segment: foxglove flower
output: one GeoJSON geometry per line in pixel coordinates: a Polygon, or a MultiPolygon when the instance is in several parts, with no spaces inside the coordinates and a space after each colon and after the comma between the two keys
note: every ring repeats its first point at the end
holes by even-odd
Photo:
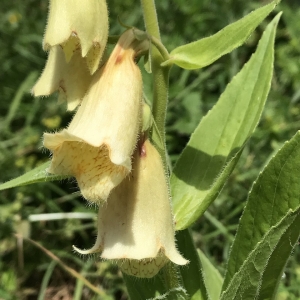
{"type": "Polygon", "coordinates": [[[65,53],[67,63],[71,58],[75,49],[81,49],[81,56],[86,58],[87,64],[90,70],[91,74],[97,70],[100,60],[105,49],[108,35],[108,12],[106,2],[105,0],[91,0],[87,1],[77,0],[50,0],[50,4],[48,21],[43,42],[43,47],[47,52],[52,46],[60,45],[63,49],[65,53]]]}
{"type": "Polygon", "coordinates": [[[116,261],[120,268],[125,272],[131,275],[139,277],[153,277],[165,264],[169,260],[182,266],[188,262],[178,252],[175,245],[173,220],[171,210],[169,192],[167,187],[165,174],[162,162],[158,152],[147,139],[136,149],[133,161],[133,170],[112,192],[106,204],[99,208],[98,221],[98,235],[95,245],[89,250],[82,250],[75,248],[80,254],[87,254],[100,252],[102,258],[116,261]]]}
{"type": "Polygon", "coordinates": [[[73,0],[50,0],[49,15],[43,42],[43,49],[49,52],[46,65],[40,77],[32,90],[34,96],[47,96],[59,90],[59,100],[66,100],[68,104],[68,110],[74,110],[82,100],[92,79],[91,75],[96,71],[106,46],[108,34],[108,14],[105,0],[91,0],[87,1],[73,0]]]}
{"type": "Polygon", "coordinates": [[[82,194],[88,201],[99,203],[106,200],[111,190],[120,183],[131,170],[131,156],[136,145],[140,125],[142,93],[142,79],[140,71],[134,60],[136,55],[144,46],[137,43],[133,30],[128,30],[121,36],[108,61],[94,76],[88,91],[68,128],[54,134],[44,134],[44,146],[52,151],[53,155],[49,173],[75,176],[82,194]]]}
{"type": "Polygon", "coordinates": [[[48,59],[44,71],[35,85],[32,90],[33,94],[37,97],[40,96],[49,95],[56,91],[59,91],[59,102],[67,101],[67,106],[68,110],[74,110],[79,105],[87,91],[93,77],[91,76],[85,61],[81,56],[80,50],[75,51],[69,63],[66,62],[62,48],[59,46],[54,46],[49,50],[48,59]]]}

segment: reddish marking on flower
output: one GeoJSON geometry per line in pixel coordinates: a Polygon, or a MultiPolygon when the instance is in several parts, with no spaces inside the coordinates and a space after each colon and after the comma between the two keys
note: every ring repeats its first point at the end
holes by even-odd
{"type": "Polygon", "coordinates": [[[77,175],[75,176],[80,176],[85,173],[86,173],[86,169],[84,165],[80,164],[79,163],[76,167],[75,171],[74,169],[75,172],[73,172],[77,175]]]}
{"type": "Polygon", "coordinates": [[[147,155],[145,144],[142,144],[140,148],[140,157],[146,157],[146,153],[147,155]]]}
{"type": "Polygon", "coordinates": [[[64,94],[67,94],[65,86],[65,84],[64,80],[61,80],[59,83],[59,87],[64,94]]]}
{"type": "Polygon", "coordinates": [[[119,54],[116,58],[115,64],[120,64],[122,61],[124,56],[121,54],[119,54]]]}
{"type": "Polygon", "coordinates": [[[72,29],[71,36],[76,37],[77,37],[77,32],[73,30],[72,29]]]}

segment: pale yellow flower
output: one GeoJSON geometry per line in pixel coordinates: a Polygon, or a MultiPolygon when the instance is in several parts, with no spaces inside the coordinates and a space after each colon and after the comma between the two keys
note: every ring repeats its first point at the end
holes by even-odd
{"type": "Polygon", "coordinates": [[[48,59],[45,68],[40,77],[34,86],[32,92],[36,97],[41,96],[47,96],[58,90],[59,92],[59,102],[66,101],[68,110],[74,110],[79,105],[87,91],[88,87],[91,82],[92,78],[85,61],[81,56],[80,50],[75,51],[70,61],[67,64],[62,48],[59,46],[54,46],[49,50],[48,59]]]}
{"type": "Polygon", "coordinates": [[[108,34],[108,14],[105,0],[91,0],[87,1],[75,0],[50,0],[49,15],[43,42],[44,50],[49,51],[46,65],[40,77],[32,90],[34,96],[47,96],[59,90],[59,100],[67,100],[68,110],[74,110],[82,100],[92,79],[91,75],[96,71],[106,46],[108,34]]]}
{"type": "Polygon", "coordinates": [[[133,163],[133,170],[112,192],[106,203],[99,208],[98,221],[98,236],[95,244],[90,250],[80,250],[75,248],[80,254],[87,254],[100,252],[103,259],[109,259],[117,262],[121,269],[128,274],[139,277],[153,277],[165,264],[169,260],[179,265],[185,265],[187,262],[179,253],[175,246],[173,218],[171,211],[169,191],[167,187],[166,178],[162,162],[158,152],[147,139],[138,148],[135,152],[133,163]]]}
{"type": "Polygon", "coordinates": [[[100,60],[105,49],[108,35],[108,12],[106,2],[105,0],[90,0],[86,1],[78,0],[50,0],[49,15],[43,42],[44,50],[49,50],[52,46],[61,45],[65,53],[67,62],[71,59],[73,52],[77,49],[81,49],[81,53],[82,57],[86,57],[86,61],[92,75],[97,70],[100,60]]]}
{"type": "Polygon", "coordinates": [[[54,174],[69,175],[76,177],[78,184],[83,196],[90,201],[99,203],[106,200],[112,189],[120,183],[131,170],[131,157],[137,142],[138,133],[141,121],[142,85],[142,79],[140,71],[134,60],[135,56],[141,49],[135,38],[132,30],[128,30],[121,36],[108,61],[94,76],[88,91],[68,128],[54,134],[44,134],[44,146],[52,151],[53,157],[49,172],[54,174]]]}

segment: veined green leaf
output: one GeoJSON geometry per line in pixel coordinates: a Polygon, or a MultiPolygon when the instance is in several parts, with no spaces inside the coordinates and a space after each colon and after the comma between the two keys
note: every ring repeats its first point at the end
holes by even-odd
{"type": "Polygon", "coordinates": [[[230,52],[244,43],[250,35],[255,29],[268,15],[275,7],[280,2],[276,0],[265,6],[254,11],[243,18],[227,26],[212,36],[175,48],[170,54],[171,58],[163,63],[162,66],[165,66],[175,64],[185,69],[195,69],[202,68],[211,64],[222,56],[230,52]]]}
{"type": "Polygon", "coordinates": [[[202,215],[209,205],[217,196],[234,167],[239,157],[242,147],[253,132],[258,123],[270,88],[273,70],[274,50],[274,43],[276,28],[280,15],[278,15],[268,26],[261,39],[255,53],[239,73],[235,76],[211,111],[203,118],[191,137],[186,147],[178,160],[171,177],[171,189],[177,230],[186,228],[202,215]]]}
{"type": "Polygon", "coordinates": [[[300,211],[298,207],[296,212],[292,213],[289,210],[276,226],[272,226],[255,246],[246,259],[238,271],[234,275],[226,289],[221,296],[220,300],[256,299],[275,299],[276,288],[282,274],[282,268],[284,267],[292,249],[291,243],[295,244],[300,234],[300,211]],[[272,269],[272,265],[275,265],[275,270],[280,272],[272,273],[268,272],[268,278],[266,278],[265,269],[267,268],[272,269]],[[287,247],[290,251],[287,253],[282,254],[282,248],[287,247]]]}
{"type": "Polygon", "coordinates": [[[221,292],[223,281],[223,279],[219,272],[213,265],[200,249],[198,249],[199,256],[201,261],[203,277],[207,292],[208,296],[208,299],[213,300],[219,300],[219,299],[221,292]]]}
{"type": "Polygon", "coordinates": [[[43,182],[52,181],[64,179],[70,177],[68,176],[64,176],[52,175],[48,173],[47,172],[47,168],[48,169],[50,165],[50,161],[39,166],[20,176],[16,178],[4,183],[0,185],[0,190],[3,190],[15,187],[32,184],[40,182],[43,182]]]}
{"type": "MultiPolygon", "coordinates": [[[[202,274],[202,268],[200,260],[196,249],[190,233],[187,228],[186,230],[176,232],[176,236],[178,248],[181,253],[184,257],[191,262],[187,265],[180,267],[180,271],[183,283],[184,286],[189,296],[189,300],[202,300],[211,299],[207,296],[208,294],[204,282],[202,274]]],[[[212,297],[211,300],[215,300],[212,297]]]]}
{"type": "MultiPolygon", "coordinates": [[[[251,190],[237,233],[230,255],[223,287],[224,294],[222,299],[234,299],[235,289],[239,294],[247,285],[249,292],[256,294],[255,299],[273,299],[275,289],[281,277],[283,269],[293,247],[298,239],[300,232],[300,182],[298,177],[300,169],[300,132],[298,132],[290,141],[286,143],[278,153],[271,160],[260,175],[251,190]],[[234,287],[239,282],[240,287],[234,287]]],[[[253,299],[247,298],[245,293],[245,299],[253,299]]]]}

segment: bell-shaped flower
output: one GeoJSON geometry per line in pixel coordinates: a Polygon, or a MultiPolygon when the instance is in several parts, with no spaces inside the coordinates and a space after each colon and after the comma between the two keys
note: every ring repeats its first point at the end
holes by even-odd
{"type": "Polygon", "coordinates": [[[80,50],[75,51],[70,61],[67,64],[62,48],[59,46],[54,46],[49,50],[48,59],[44,70],[40,77],[32,89],[32,92],[36,97],[41,96],[47,96],[58,90],[59,92],[59,102],[67,101],[68,110],[74,110],[81,102],[88,89],[92,79],[92,76],[89,71],[85,61],[81,56],[80,50]]]}
{"type": "Polygon", "coordinates": [[[188,262],[179,253],[175,246],[173,218],[171,213],[170,198],[164,168],[159,153],[147,139],[136,149],[133,160],[133,167],[132,171],[112,192],[106,204],[99,208],[98,221],[98,233],[95,245],[90,250],[81,250],[75,247],[75,250],[82,254],[101,253],[101,258],[115,261],[122,270],[127,274],[139,277],[153,277],[165,264],[169,260],[179,265],[183,265],[188,262]]]}
{"type": "Polygon", "coordinates": [[[59,100],[67,100],[68,106],[68,110],[73,110],[81,101],[91,81],[91,76],[97,69],[102,56],[105,49],[108,35],[108,14],[105,0],[91,0],[87,1],[73,0],[64,1],[56,0],[50,0],[49,15],[43,42],[44,50],[49,51],[47,63],[40,77],[32,90],[34,96],[47,96],[56,91],[59,91],[59,100]]]}
{"type": "Polygon", "coordinates": [[[137,44],[132,30],[128,30],[121,36],[108,61],[93,77],[90,87],[68,128],[53,134],[44,133],[44,146],[52,151],[53,155],[51,165],[48,171],[54,174],[75,176],[82,194],[88,201],[99,203],[106,200],[112,189],[120,183],[131,170],[131,157],[136,145],[141,120],[142,98],[142,79],[140,71],[134,60],[136,53],[140,51],[139,43],[137,44]]]}
{"type": "Polygon", "coordinates": [[[43,42],[43,46],[44,50],[49,50],[52,46],[60,45],[64,50],[67,62],[71,59],[73,52],[77,49],[81,49],[81,53],[82,57],[86,57],[86,61],[92,75],[97,70],[100,60],[105,49],[108,35],[108,12],[106,2],[105,0],[91,0],[87,1],[77,0],[50,0],[49,15],[43,42]]]}

